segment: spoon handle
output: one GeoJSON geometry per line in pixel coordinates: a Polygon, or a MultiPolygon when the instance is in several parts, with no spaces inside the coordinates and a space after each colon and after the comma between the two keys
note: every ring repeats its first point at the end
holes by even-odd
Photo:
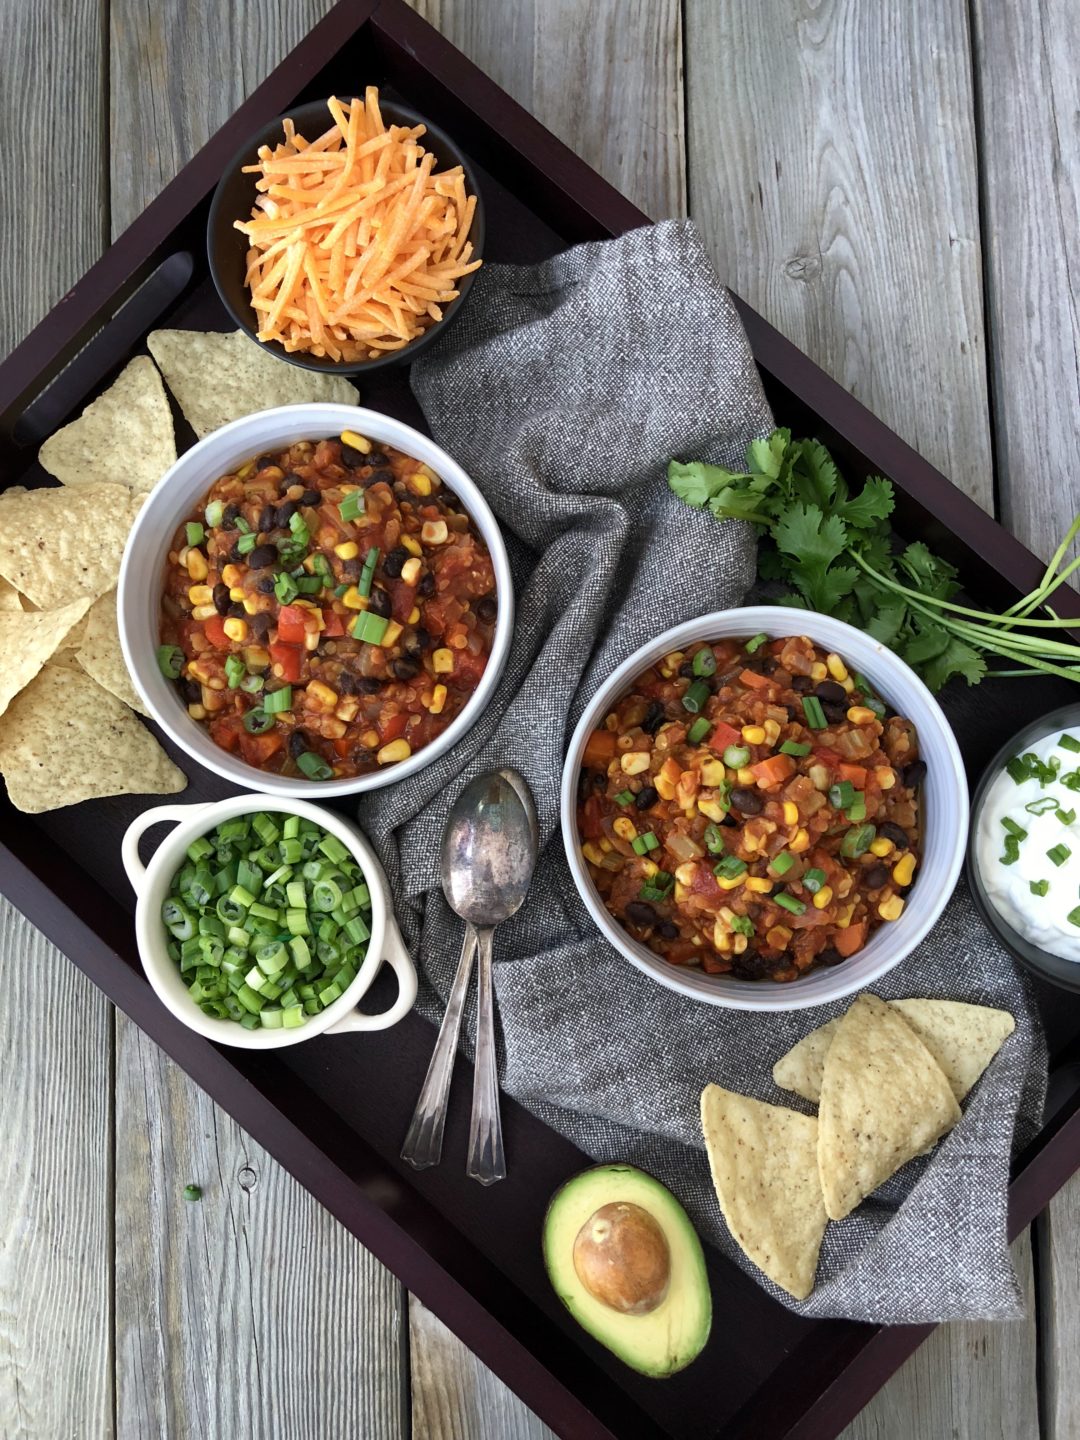
{"type": "Polygon", "coordinates": [[[457,970],[433,1053],[400,1156],[415,1168],[422,1169],[437,1165],[441,1157],[449,1091],[456,1056],[461,1020],[472,972],[478,936],[474,927],[466,921],[465,935],[457,970]]]}
{"type": "Polygon", "coordinates": [[[486,1186],[506,1177],[506,1167],[501,1125],[494,1024],[494,1003],[492,969],[492,945],[493,927],[481,927],[477,931],[479,957],[478,1010],[474,1071],[474,1082],[467,1175],[486,1186]]]}

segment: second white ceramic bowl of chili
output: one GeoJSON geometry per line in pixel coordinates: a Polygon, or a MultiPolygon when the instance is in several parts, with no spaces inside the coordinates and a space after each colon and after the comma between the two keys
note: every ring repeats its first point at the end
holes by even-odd
{"type": "Polygon", "coordinates": [[[775,606],[756,606],[712,613],[663,632],[626,659],[605,682],[584,710],[569,745],[561,789],[562,832],[569,866],[586,908],[603,936],[633,965],[659,983],[705,1003],[747,1011],[794,1010],[826,1004],[864,990],[906,958],[931,931],[953,891],[963,862],[969,821],[968,785],[957,741],[937,701],[912,670],[889,649],[850,625],[814,612],[775,606]],[[577,815],[578,785],[582,758],[590,733],[601,726],[615,703],[642,673],[667,655],[696,642],[751,637],[763,633],[771,640],[801,635],[844,660],[850,672],[864,675],[887,705],[914,724],[927,773],[920,790],[922,837],[918,869],[923,881],[908,891],[904,911],[897,921],[880,924],[860,951],[835,967],[814,969],[789,982],[744,980],[671,963],[632,936],[606,909],[582,854],[577,815]]]}
{"type": "Polygon", "coordinates": [[[229,423],[202,439],[176,461],[152,490],[130,533],[120,572],[117,607],[120,638],[126,664],[153,719],[195,761],[233,783],[271,795],[315,800],[369,791],[404,780],[447,752],[474,725],[493,693],[508,657],[514,618],[514,598],[508,557],[497,521],[477,486],[454,460],[430,438],[390,416],[365,408],[329,403],[307,403],[265,410],[229,423]],[[443,732],[408,758],[361,775],[319,780],[261,770],[217,745],[206,726],[189,715],[175,684],[162,674],[157,662],[160,610],[167,557],[178,527],[191,517],[215,482],[252,458],[303,441],[335,437],[348,430],[393,447],[429,466],[463,505],[490,553],[496,581],[497,614],[491,652],[482,676],[463,709],[443,732]]]}

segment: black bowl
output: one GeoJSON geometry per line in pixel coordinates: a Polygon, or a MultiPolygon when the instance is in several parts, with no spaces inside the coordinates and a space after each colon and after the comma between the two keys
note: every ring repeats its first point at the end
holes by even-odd
{"type": "MultiPolygon", "coordinates": [[[[259,148],[283,140],[283,120],[290,117],[299,133],[309,137],[323,133],[333,122],[324,100],[301,105],[263,126],[236,154],[217,186],[210,209],[207,228],[207,247],[211,275],[222,302],[237,326],[254,341],[283,360],[304,369],[350,376],[410,362],[451,324],[465,302],[477,272],[471,272],[458,282],[459,294],[444,310],[443,317],[409,345],[373,360],[343,362],[299,352],[287,352],[279,342],[258,340],[249,292],[244,282],[248,238],[233,226],[236,220],[249,218],[257,195],[256,174],[243,174],[243,167],[257,162],[259,148]]],[[[484,208],[476,174],[466,157],[443,131],[412,109],[388,100],[380,100],[381,114],[389,124],[413,126],[421,122],[427,128],[421,144],[435,156],[439,170],[462,165],[468,193],[475,195],[477,201],[469,234],[473,247],[472,259],[481,258],[485,234],[484,208]]]]}
{"type": "Polygon", "coordinates": [[[995,907],[984,887],[977,861],[977,840],[982,810],[988,790],[1002,771],[1006,761],[1054,731],[1063,731],[1080,723],[1080,703],[1073,703],[1044,715],[1020,729],[998,752],[983,773],[973,796],[966,866],[969,885],[979,911],[988,928],[1019,963],[1050,983],[1073,992],[1080,992],[1080,962],[1073,962],[1043,950],[1013,928],[995,907]]]}

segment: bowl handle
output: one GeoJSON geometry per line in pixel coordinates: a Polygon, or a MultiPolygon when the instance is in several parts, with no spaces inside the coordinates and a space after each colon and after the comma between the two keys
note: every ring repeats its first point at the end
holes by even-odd
{"type": "Polygon", "coordinates": [[[398,983],[399,993],[394,1005],[386,1011],[373,1015],[355,1009],[327,1028],[323,1033],[334,1034],[352,1031],[369,1031],[386,1029],[395,1024],[405,1016],[415,1003],[417,992],[417,977],[415,968],[401,936],[395,918],[388,913],[384,947],[383,960],[394,969],[398,983]]]}
{"type": "Polygon", "coordinates": [[[146,868],[141,861],[138,854],[139,841],[147,829],[156,824],[168,821],[180,822],[212,808],[213,802],[199,804],[165,805],[154,807],[137,816],[125,833],[122,843],[122,861],[129,880],[137,895],[141,892],[141,886],[146,874],[146,868]]]}

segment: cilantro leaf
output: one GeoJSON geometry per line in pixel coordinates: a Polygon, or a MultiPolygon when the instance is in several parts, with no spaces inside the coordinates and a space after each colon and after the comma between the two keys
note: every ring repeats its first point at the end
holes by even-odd
{"type": "Polygon", "coordinates": [[[947,599],[960,588],[955,582],[956,570],[947,562],[932,554],[922,541],[907,545],[900,558],[900,564],[914,582],[916,587],[926,595],[939,599],[947,599]]]}
{"type": "Polygon", "coordinates": [[[947,680],[955,676],[963,677],[970,686],[979,683],[986,673],[985,657],[964,641],[950,635],[945,649],[920,667],[920,672],[927,686],[933,691],[940,690],[947,680]]]}
{"type": "Polygon", "coordinates": [[[700,508],[706,505],[710,499],[732,484],[735,480],[749,478],[745,476],[737,476],[723,467],[711,465],[704,462],[694,462],[684,463],[673,460],[668,465],[667,477],[669,486],[676,496],[689,505],[700,508]]]}
{"type": "Polygon", "coordinates": [[[767,438],[753,440],[747,448],[747,457],[748,467],[751,473],[764,475],[773,480],[780,478],[791,442],[790,429],[777,429],[767,438]]]}
{"type": "Polygon", "coordinates": [[[902,657],[909,665],[916,667],[942,655],[948,647],[951,637],[944,629],[920,621],[916,628],[916,634],[903,646],[902,657]]]}
{"type": "Polygon", "coordinates": [[[879,605],[875,612],[866,623],[866,629],[871,636],[890,648],[897,648],[908,626],[908,608],[905,602],[897,598],[888,603],[879,605]]]}
{"type": "Polygon", "coordinates": [[[859,494],[840,507],[840,513],[847,525],[868,530],[889,517],[894,507],[894,498],[891,483],[879,476],[868,478],[859,494]]]}
{"type": "Polygon", "coordinates": [[[800,447],[798,468],[805,481],[799,492],[811,503],[815,503],[823,510],[835,503],[842,503],[847,497],[847,488],[830,456],[823,446],[817,440],[804,440],[800,447]]]}

